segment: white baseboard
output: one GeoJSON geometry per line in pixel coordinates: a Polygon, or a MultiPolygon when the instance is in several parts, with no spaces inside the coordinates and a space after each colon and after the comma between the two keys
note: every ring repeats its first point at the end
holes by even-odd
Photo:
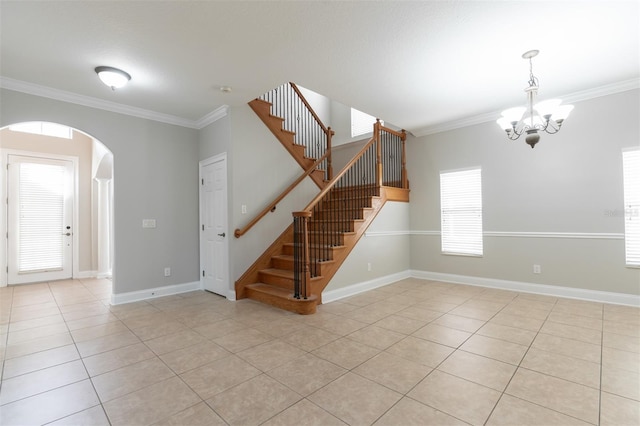
{"type": "Polygon", "coordinates": [[[508,290],[519,292],[545,295],[598,302],[631,306],[640,307],[640,295],[636,295],[567,287],[504,280],[451,274],[416,270],[409,271],[411,277],[430,280],[508,290]]]}
{"type": "Polygon", "coordinates": [[[325,291],[322,294],[322,302],[327,303],[364,292],[388,285],[403,279],[410,278],[410,270],[392,274],[367,281],[355,284],[345,287],[333,290],[325,291]]]}
{"type": "Polygon", "coordinates": [[[236,301],[236,294],[235,290],[229,290],[227,293],[227,297],[226,295],[227,300],[232,301],[236,301]]]}
{"type": "Polygon", "coordinates": [[[112,294],[111,299],[111,304],[116,305],[151,299],[193,291],[202,290],[202,284],[198,281],[188,283],[178,284],[136,291],[124,293],[112,294]]]}

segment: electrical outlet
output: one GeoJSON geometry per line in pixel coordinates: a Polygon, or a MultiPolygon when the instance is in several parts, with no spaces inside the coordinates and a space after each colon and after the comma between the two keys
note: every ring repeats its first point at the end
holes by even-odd
{"type": "Polygon", "coordinates": [[[371,271],[372,269],[372,265],[369,261],[367,264],[367,271],[371,271]]]}
{"type": "Polygon", "coordinates": [[[167,277],[171,276],[171,268],[169,267],[165,267],[164,270],[164,276],[167,277]]]}
{"type": "Polygon", "coordinates": [[[534,264],[533,267],[533,273],[536,274],[541,274],[541,266],[537,264],[534,264]]]}
{"type": "Polygon", "coordinates": [[[243,204],[242,206],[241,204],[241,214],[246,214],[247,212],[247,206],[243,204]]]}

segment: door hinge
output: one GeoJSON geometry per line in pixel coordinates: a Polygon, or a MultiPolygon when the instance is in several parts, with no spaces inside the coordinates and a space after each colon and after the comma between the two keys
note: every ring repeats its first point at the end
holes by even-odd
{"type": "Polygon", "coordinates": [[[202,224],[202,231],[204,231],[204,224],[202,224]]]}
{"type": "Polygon", "coordinates": [[[203,177],[201,180],[201,184],[204,185],[204,180],[203,177]]]}
{"type": "Polygon", "coordinates": [[[205,272],[204,269],[202,272],[202,276],[205,277],[205,272]]]}

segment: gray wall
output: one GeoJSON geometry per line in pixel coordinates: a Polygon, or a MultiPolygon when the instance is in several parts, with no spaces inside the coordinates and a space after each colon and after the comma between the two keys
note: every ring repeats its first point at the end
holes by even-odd
{"type": "Polygon", "coordinates": [[[544,135],[533,150],[521,140],[508,142],[504,132],[493,122],[407,140],[408,175],[411,183],[411,264],[413,270],[472,276],[640,295],[640,270],[624,267],[623,216],[609,213],[623,210],[621,148],[639,146],[639,90],[634,90],[576,103],[574,111],[558,135],[544,135]],[[440,236],[430,231],[440,231],[439,194],[439,172],[475,166],[482,166],[483,212],[484,239],[484,256],[480,258],[441,255],[440,250],[440,236]],[[545,238],[516,235],[524,232],[545,232],[556,238],[545,238]],[[559,233],[580,233],[584,238],[566,238],[559,233]],[[533,264],[541,264],[542,274],[533,274],[533,264]],[[506,236],[499,232],[513,233],[506,236]]]}
{"type": "Polygon", "coordinates": [[[0,127],[23,121],[48,121],[67,125],[87,133],[104,144],[114,154],[114,293],[123,293],[168,285],[199,281],[198,216],[198,131],[77,105],[2,89],[0,93],[0,127]],[[155,218],[158,226],[154,229],[143,229],[141,223],[144,218],[155,218]],[[164,266],[171,267],[173,276],[164,278],[163,271],[164,266]]]}
{"type": "Polygon", "coordinates": [[[410,237],[408,233],[409,227],[409,203],[395,202],[387,202],[378,215],[327,286],[326,291],[336,290],[351,285],[373,280],[394,274],[404,272],[410,269],[410,237]],[[371,264],[371,270],[368,270],[368,264],[371,264]]]}
{"type": "MultiPolygon", "coordinates": [[[[558,135],[545,135],[533,151],[523,141],[509,142],[494,122],[407,140],[408,173],[411,184],[411,204],[388,203],[368,232],[376,236],[364,237],[329,285],[328,291],[410,269],[635,294],[640,294],[640,270],[624,267],[624,249],[622,216],[606,212],[622,210],[621,148],[639,144],[639,90],[635,90],[577,103],[574,112],[558,135]],[[420,231],[439,231],[439,171],[482,166],[485,240],[485,257],[475,258],[440,255],[439,236],[420,231]],[[547,232],[559,238],[534,238],[516,235],[525,232],[547,232]],[[587,238],[565,238],[559,233],[579,233],[587,238]],[[532,274],[533,263],[542,265],[542,275],[532,274]],[[499,237],[499,232],[516,233],[499,237]],[[371,261],[372,271],[365,269],[371,261]]],[[[20,93],[2,89],[0,93],[0,127],[23,121],[51,121],[77,128],[105,144],[114,153],[114,192],[115,238],[114,293],[122,293],[168,285],[199,281],[198,161],[222,152],[227,152],[229,196],[229,235],[244,224],[303,171],[246,105],[232,108],[226,117],[199,131],[20,93]],[[143,218],[156,218],[157,229],[142,229],[143,218]],[[164,278],[163,267],[172,267],[172,277],[164,278]],[[246,203],[248,214],[241,214],[241,205],[246,203]]],[[[230,290],[234,282],[291,221],[291,212],[303,208],[319,189],[308,180],[243,238],[230,237],[230,290]]]]}
{"type": "MultiPolygon", "coordinates": [[[[283,146],[273,135],[248,105],[233,106],[230,113],[232,146],[232,160],[229,164],[232,182],[229,186],[233,201],[230,207],[230,235],[237,228],[242,228],[294,181],[304,171],[283,146]],[[247,205],[247,214],[241,214],[241,205],[247,205]]],[[[242,275],[246,270],[292,222],[292,212],[303,209],[312,198],[319,192],[319,188],[308,177],[278,205],[274,213],[269,213],[243,236],[237,239],[233,236],[230,242],[232,283],[242,275]]]]}

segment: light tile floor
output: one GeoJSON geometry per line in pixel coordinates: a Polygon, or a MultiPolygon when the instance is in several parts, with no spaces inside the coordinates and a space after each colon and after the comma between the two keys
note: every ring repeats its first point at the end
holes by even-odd
{"type": "Polygon", "coordinates": [[[640,310],[635,308],[413,279],[409,279],[319,307],[317,315],[298,316],[247,300],[232,302],[210,293],[196,292],[110,307],[111,282],[107,280],[80,280],[0,288],[0,353],[2,361],[2,387],[0,391],[0,425],[148,425],[425,425],[429,424],[518,425],[640,425],[640,310]]]}

